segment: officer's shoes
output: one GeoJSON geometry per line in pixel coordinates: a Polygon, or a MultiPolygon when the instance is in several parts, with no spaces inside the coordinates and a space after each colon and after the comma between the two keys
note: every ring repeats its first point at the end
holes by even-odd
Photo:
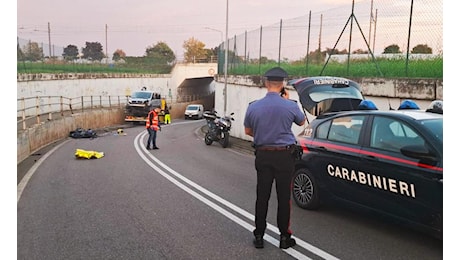
{"type": "Polygon", "coordinates": [[[146,148],[147,150],[151,150],[153,148],[147,147],[146,148]]]}
{"type": "Polygon", "coordinates": [[[264,248],[264,243],[263,236],[261,235],[255,235],[255,237],[253,241],[253,243],[256,249],[257,248],[264,248]]]}
{"type": "Polygon", "coordinates": [[[160,149],[158,147],[154,147],[152,148],[153,150],[160,149]]]}
{"type": "Polygon", "coordinates": [[[294,239],[289,236],[281,236],[280,239],[280,243],[279,247],[282,249],[286,249],[295,245],[296,245],[296,243],[295,239],[294,239]]]}

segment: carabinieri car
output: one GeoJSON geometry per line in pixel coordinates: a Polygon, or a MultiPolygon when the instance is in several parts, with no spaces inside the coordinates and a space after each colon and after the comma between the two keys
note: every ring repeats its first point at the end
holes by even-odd
{"type": "Polygon", "coordinates": [[[300,101],[304,109],[316,117],[297,138],[303,152],[302,159],[296,162],[292,193],[294,201],[299,207],[310,210],[317,209],[325,200],[334,199],[390,217],[419,230],[426,231],[442,240],[443,215],[443,115],[415,109],[406,109],[383,111],[378,110],[374,107],[359,109],[364,100],[359,85],[349,79],[332,77],[312,77],[292,80],[288,84],[293,86],[299,94],[300,101]]]}

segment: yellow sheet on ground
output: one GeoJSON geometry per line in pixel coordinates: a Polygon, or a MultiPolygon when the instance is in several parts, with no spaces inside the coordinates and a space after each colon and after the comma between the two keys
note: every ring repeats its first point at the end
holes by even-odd
{"type": "Polygon", "coordinates": [[[80,149],[76,149],[75,156],[75,157],[79,158],[90,159],[98,159],[103,157],[104,156],[104,152],[90,151],[80,149]]]}

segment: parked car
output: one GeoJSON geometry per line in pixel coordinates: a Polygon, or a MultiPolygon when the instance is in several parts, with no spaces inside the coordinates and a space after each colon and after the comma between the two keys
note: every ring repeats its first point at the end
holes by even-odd
{"type": "Polygon", "coordinates": [[[184,114],[184,118],[187,119],[202,119],[203,117],[204,109],[203,105],[199,104],[191,104],[187,106],[184,114]]]}
{"type": "Polygon", "coordinates": [[[305,110],[316,116],[298,137],[298,143],[303,149],[302,159],[296,162],[292,193],[294,201],[299,207],[310,210],[318,209],[324,202],[333,200],[389,217],[419,230],[427,232],[442,239],[443,221],[443,114],[417,109],[403,109],[387,111],[372,109],[357,109],[363,100],[358,83],[343,78],[319,77],[293,80],[288,83],[298,91],[300,102],[305,110]]]}

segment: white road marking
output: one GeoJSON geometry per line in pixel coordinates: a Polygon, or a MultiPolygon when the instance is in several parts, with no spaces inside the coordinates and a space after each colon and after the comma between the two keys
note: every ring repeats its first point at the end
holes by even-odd
{"type": "Polygon", "coordinates": [[[22,179],[18,185],[17,190],[17,201],[18,203],[22,195],[22,193],[24,189],[28,183],[30,179],[36,170],[41,164],[44,161],[56,150],[68,141],[69,140],[66,140],[49,151],[43,156],[38,160],[35,163],[28,171],[22,179]]]}
{"type": "MultiPolygon", "coordinates": [[[[135,148],[140,156],[150,167],[177,186],[231,220],[238,224],[252,233],[254,226],[201,195],[183,184],[171,176],[172,175],[181,180],[200,192],[245,217],[250,221],[253,221],[255,217],[250,213],[229,202],[204,188],[188,179],[163,163],[145,149],[144,145],[139,145],[141,142],[143,137],[147,135],[145,131],[136,136],[134,143],[135,148]],[[165,172],[156,165],[160,166],[168,172],[165,172]],[[150,159],[146,157],[144,153],[146,153],[150,159]],[[155,165],[151,160],[155,161],[155,165]]],[[[325,259],[331,259],[336,260],[338,258],[304,241],[297,237],[293,236],[296,239],[297,245],[325,259]]],[[[292,248],[284,249],[284,251],[297,259],[310,259],[310,258],[298,251],[292,248]]],[[[277,247],[278,247],[280,241],[267,234],[265,234],[263,239],[277,247]]],[[[278,233],[278,228],[267,222],[267,229],[275,233],[278,233]]]]}

